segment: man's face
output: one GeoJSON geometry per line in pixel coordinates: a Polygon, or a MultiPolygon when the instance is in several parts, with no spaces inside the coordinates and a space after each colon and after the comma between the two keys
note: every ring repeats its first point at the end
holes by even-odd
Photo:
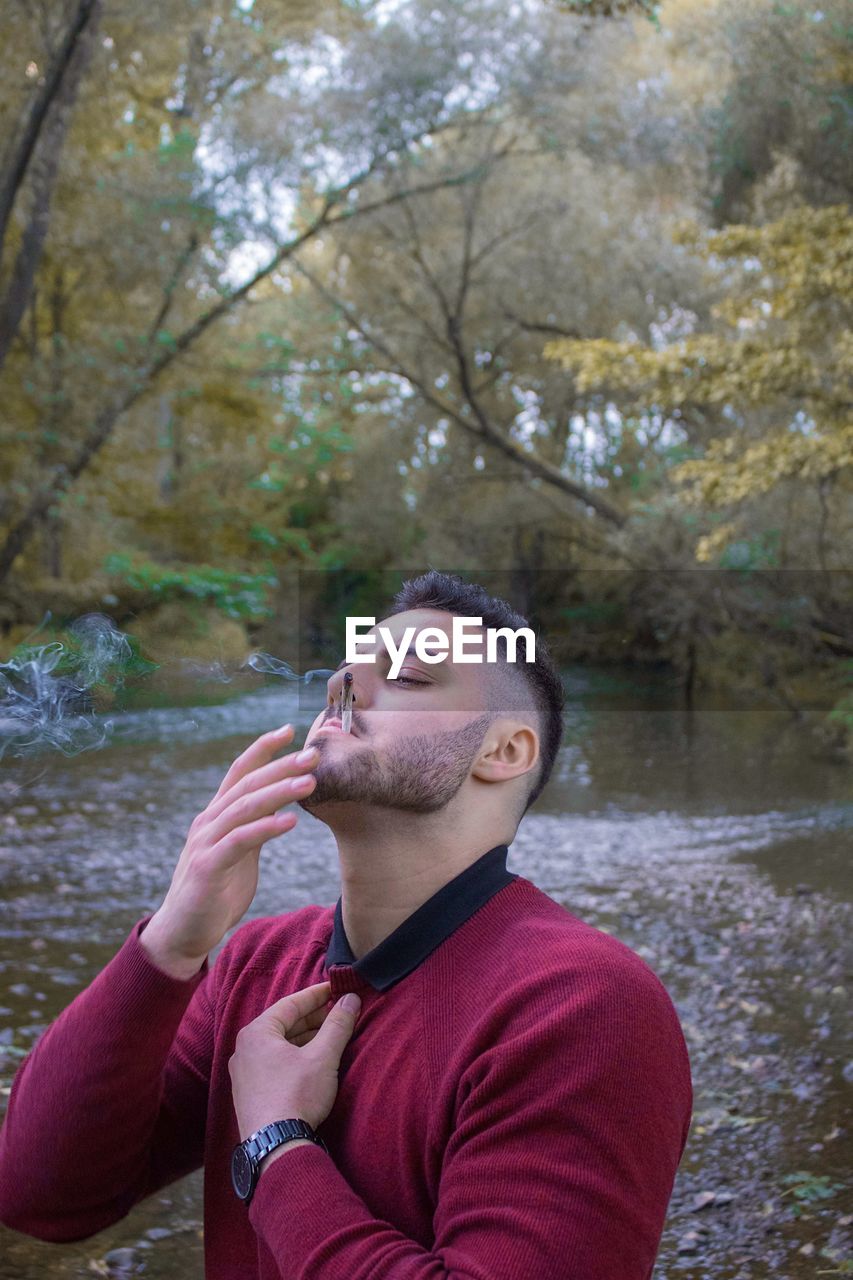
{"type": "MultiPolygon", "coordinates": [[[[484,679],[486,672],[482,664],[454,664],[452,657],[452,615],[443,610],[416,609],[384,619],[368,633],[377,635],[373,647],[360,640],[357,651],[376,655],[374,663],[342,664],[328,683],[327,705],[311,726],[304,745],[315,746],[321,755],[313,772],[318,783],[311,795],[297,802],[310,813],[331,801],[346,801],[418,812],[433,812],[445,807],[464,783],[494,715],[486,710],[484,679]],[[439,663],[424,663],[413,650],[417,635],[426,627],[440,629],[446,637],[448,653],[439,663]],[[380,625],[390,632],[398,649],[407,627],[415,627],[411,651],[403,660],[396,678],[389,678],[391,659],[377,629],[380,625]],[[341,686],[345,669],[353,674],[352,734],[326,722],[339,719],[341,686]]],[[[476,654],[482,650],[469,640],[465,652],[476,654]]]]}

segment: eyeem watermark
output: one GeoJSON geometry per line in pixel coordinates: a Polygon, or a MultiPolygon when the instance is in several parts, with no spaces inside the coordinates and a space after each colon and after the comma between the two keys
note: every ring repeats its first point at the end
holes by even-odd
{"type": "MultiPolygon", "coordinates": [[[[497,645],[499,636],[506,641],[506,661],[515,662],[519,637],[525,641],[525,661],[535,662],[535,636],[531,628],[485,628],[486,652],[482,653],[482,617],[454,616],[452,620],[452,648],[448,643],[446,632],[436,627],[425,627],[418,632],[414,644],[415,653],[420,660],[428,664],[440,663],[450,654],[454,663],[498,662],[497,645]],[[466,645],[478,644],[480,653],[467,652],[466,645]]],[[[346,617],[345,634],[345,663],[359,664],[376,662],[376,652],[364,652],[364,646],[375,647],[377,635],[359,635],[359,628],[373,628],[376,618],[363,616],[346,617]]],[[[395,680],[410,649],[417,630],[414,626],[407,627],[398,646],[389,629],[380,625],[378,629],[379,636],[391,660],[388,676],[395,680]]]]}

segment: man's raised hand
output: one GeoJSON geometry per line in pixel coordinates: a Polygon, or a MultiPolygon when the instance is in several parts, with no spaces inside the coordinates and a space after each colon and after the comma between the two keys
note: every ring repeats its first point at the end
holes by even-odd
{"type": "Polygon", "coordinates": [[[193,820],[165,899],[140,936],[140,942],[156,966],[177,978],[188,979],[198,972],[209,952],[244,915],[257,890],[260,850],[266,841],[292,828],[299,818],[295,810],[277,813],[281,806],[309,795],[317,781],[309,771],[319,757],[315,747],[274,760],[274,754],[293,739],[293,725],[284,728],[261,736],[235,760],[210,804],[193,820]]]}

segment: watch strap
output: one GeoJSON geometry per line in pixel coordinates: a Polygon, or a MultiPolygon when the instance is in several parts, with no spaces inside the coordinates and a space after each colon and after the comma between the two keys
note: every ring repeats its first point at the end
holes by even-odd
{"type": "Polygon", "coordinates": [[[295,1117],[271,1123],[259,1129],[234,1148],[231,1159],[231,1179],[234,1190],[239,1199],[247,1206],[252,1199],[263,1159],[283,1144],[294,1139],[306,1139],[318,1145],[328,1153],[328,1149],[325,1143],[308,1123],[301,1118],[295,1117]]]}
{"type": "Polygon", "coordinates": [[[328,1147],[308,1122],[300,1118],[288,1118],[263,1126],[244,1141],[243,1146],[247,1154],[254,1162],[259,1163],[263,1158],[285,1142],[295,1139],[306,1139],[315,1143],[328,1153],[328,1147]]]}

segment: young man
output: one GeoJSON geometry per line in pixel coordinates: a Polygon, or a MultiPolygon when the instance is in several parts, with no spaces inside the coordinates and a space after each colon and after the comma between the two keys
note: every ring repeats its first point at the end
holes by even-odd
{"type": "MultiPolygon", "coordinates": [[[[205,1261],[208,1280],[649,1280],[691,1116],[692,1092],[687,1048],[669,995],[650,967],[624,944],[580,920],[505,864],[519,821],[548,779],[562,738],[562,685],[540,638],[534,662],[518,661],[429,663],[411,652],[390,679],[390,657],[377,645],[375,663],[345,663],[329,681],[327,706],[311,726],[306,751],[272,759],[293,730],[260,738],[233,764],[214,799],[195,821],[160,909],[136,925],[116,956],[50,1027],[17,1072],[0,1141],[0,1220],[46,1241],[81,1240],[123,1217],[140,1200],[203,1164],[205,1171],[205,1261]],[[242,917],[255,895],[261,845],[297,821],[275,811],[291,799],[331,827],[340,855],[341,894],[334,908],[314,906],[249,922],[236,930],[209,969],[207,955],[242,917]],[[353,673],[352,733],[343,733],[337,714],[344,669],[353,673]],[[338,1000],[347,992],[360,997],[351,1011],[338,1000]]],[[[384,625],[398,648],[408,626],[449,635],[453,617],[482,617],[484,629],[527,625],[508,605],[453,577],[433,571],[404,585],[384,625]]]]}

